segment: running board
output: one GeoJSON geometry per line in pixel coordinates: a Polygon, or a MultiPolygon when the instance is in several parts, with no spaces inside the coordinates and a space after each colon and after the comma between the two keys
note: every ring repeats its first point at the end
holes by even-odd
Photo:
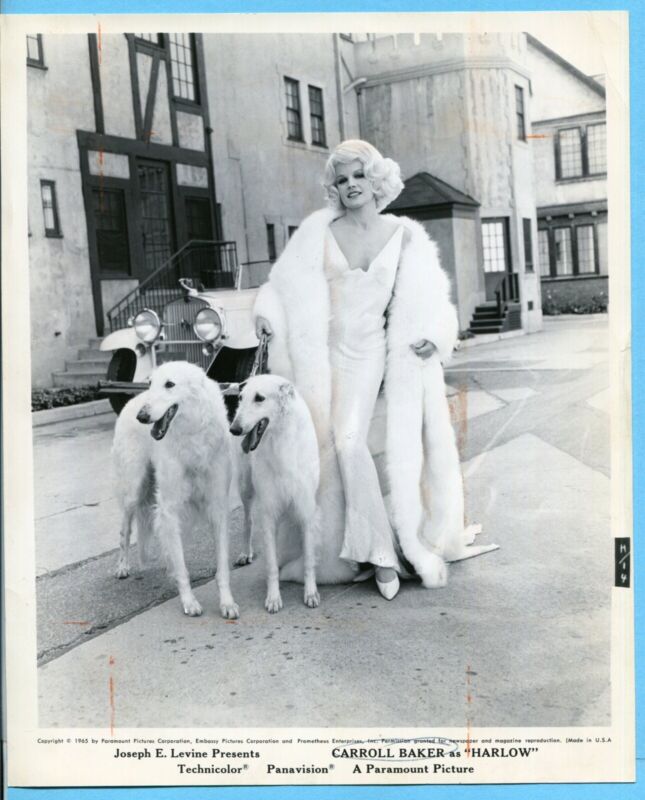
{"type": "MultiPolygon", "coordinates": [[[[137,395],[149,388],[149,383],[141,382],[137,383],[133,382],[111,381],[99,381],[98,388],[101,394],[107,396],[117,394],[137,395]]],[[[222,394],[226,396],[238,396],[240,393],[240,383],[219,383],[222,394]]]]}

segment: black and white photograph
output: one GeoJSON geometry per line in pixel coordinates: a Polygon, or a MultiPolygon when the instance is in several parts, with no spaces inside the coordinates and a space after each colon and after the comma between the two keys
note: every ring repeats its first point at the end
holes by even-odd
{"type": "Polygon", "coordinates": [[[49,754],[26,782],[56,785],[58,733],[82,762],[77,780],[101,783],[419,783],[492,780],[495,756],[511,758],[495,781],[549,780],[549,762],[562,778],[625,780],[633,768],[631,631],[617,628],[611,609],[630,619],[629,517],[628,337],[629,333],[628,230],[620,208],[626,197],[627,107],[616,103],[627,31],[623,15],[568,14],[560,27],[544,13],[517,22],[464,16],[460,28],[393,14],[332,21],[227,25],[214,18],[134,17],[27,28],[22,82],[25,110],[24,242],[18,258],[27,341],[20,402],[31,389],[31,419],[21,424],[26,485],[19,514],[30,531],[19,576],[30,632],[21,664],[34,678],[33,725],[49,754]],[[590,749],[578,766],[576,750],[558,751],[578,730],[590,749]],[[508,744],[537,744],[514,759],[508,744]],[[416,757],[391,749],[416,742],[416,757]],[[101,753],[83,749],[89,731],[101,753]]]}

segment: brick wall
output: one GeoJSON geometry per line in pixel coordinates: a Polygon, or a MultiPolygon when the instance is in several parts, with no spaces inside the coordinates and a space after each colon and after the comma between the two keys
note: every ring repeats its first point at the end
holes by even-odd
{"type": "Polygon", "coordinates": [[[593,313],[607,310],[608,296],[608,280],[607,276],[594,275],[587,277],[558,278],[554,279],[543,278],[541,284],[543,313],[547,315],[562,313],[593,313]]]}

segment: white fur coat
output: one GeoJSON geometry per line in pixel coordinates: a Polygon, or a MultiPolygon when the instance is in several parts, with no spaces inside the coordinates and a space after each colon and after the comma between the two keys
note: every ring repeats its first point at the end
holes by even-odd
{"type": "MultiPolygon", "coordinates": [[[[450,281],[440,265],[437,247],[421,225],[405,217],[389,217],[410,231],[402,250],[394,290],[388,312],[385,384],[387,425],[386,460],[389,483],[391,520],[403,553],[427,586],[441,586],[446,580],[445,560],[457,560],[465,547],[464,528],[463,487],[457,448],[446,398],[442,364],[448,362],[459,331],[456,312],[450,298],[450,281]],[[425,361],[415,354],[409,346],[424,338],[434,343],[438,351],[425,361]]],[[[319,494],[322,516],[322,540],[317,572],[320,583],[336,583],[353,579],[353,566],[339,559],[344,533],[344,498],[331,437],[331,374],[328,349],[329,291],[324,272],[324,239],[328,226],[337,215],[331,210],[320,210],[306,218],[290,240],[258,295],[253,313],[268,319],[273,329],[268,358],[269,370],[293,380],[309,406],[316,428],[321,455],[321,481],[319,494]]],[[[302,581],[302,561],[293,557],[282,566],[281,578],[302,581]]]]}

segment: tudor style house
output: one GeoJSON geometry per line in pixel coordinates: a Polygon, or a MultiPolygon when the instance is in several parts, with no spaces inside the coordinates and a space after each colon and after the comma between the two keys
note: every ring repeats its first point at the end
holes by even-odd
{"type": "MultiPolygon", "coordinates": [[[[106,373],[93,341],[110,331],[112,308],[158,276],[172,281],[178,258],[199,258],[215,286],[258,286],[303,218],[323,204],[322,171],[331,149],[343,139],[363,137],[400,163],[406,187],[389,211],[420,219],[437,242],[452,283],[461,326],[479,335],[507,330],[534,331],[541,327],[541,288],[537,256],[538,228],[549,230],[551,253],[563,239],[548,210],[560,201],[545,187],[541,162],[534,178],[534,158],[547,139],[536,137],[536,118],[551,120],[561,114],[547,114],[550,70],[579,78],[526,34],[457,35],[241,34],[133,33],[27,37],[30,256],[32,325],[32,379],[35,386],[93,383],[106,373]],[[548,68],[537,62],[536,52],[548,60],[548,68]]],[[[589,235],[576,229],[572,246],[571,275],[578,278],[588,260],[589,235]]],[[[561,159],[556,188],[583,184],[589,175],[561,177],[571,167],[561,159]]],[[[580,146],[599,153],[587,109],[580,146]]],[[[594,227],[594,255],[602,266],[602,231],[594,227]]],[[[587,173],[592,159],[586,154],[580,161],[587,173]]],[[[566,132],[559,151],[570,147],[566,132]]]]}
{"type": "Polygon", "coordinates": [[[222,233],[216,205],[210,139],[211,130],[201,37],[185,34],[130,34],[120,36],[28,36],[30,255],[32,274],[32,315],[42,321],[33,331],[34,383],[47,385],[51,371],[60,370],[88,338],[105,333],[105,312],[191,239],[222,240],[222,233]]]}
{"type": "Polygon", "coordinates": [[[536,181],[535,187],[538,222],[538,246],[543,304],[547,312],[582,309],[599,310],[606,306],[608,295],[607,182],[606,115],[605,89],[602,81],[585,75],[535,38],[527,35],[528,51],[533,90],[533,147],[536,181]]]}

